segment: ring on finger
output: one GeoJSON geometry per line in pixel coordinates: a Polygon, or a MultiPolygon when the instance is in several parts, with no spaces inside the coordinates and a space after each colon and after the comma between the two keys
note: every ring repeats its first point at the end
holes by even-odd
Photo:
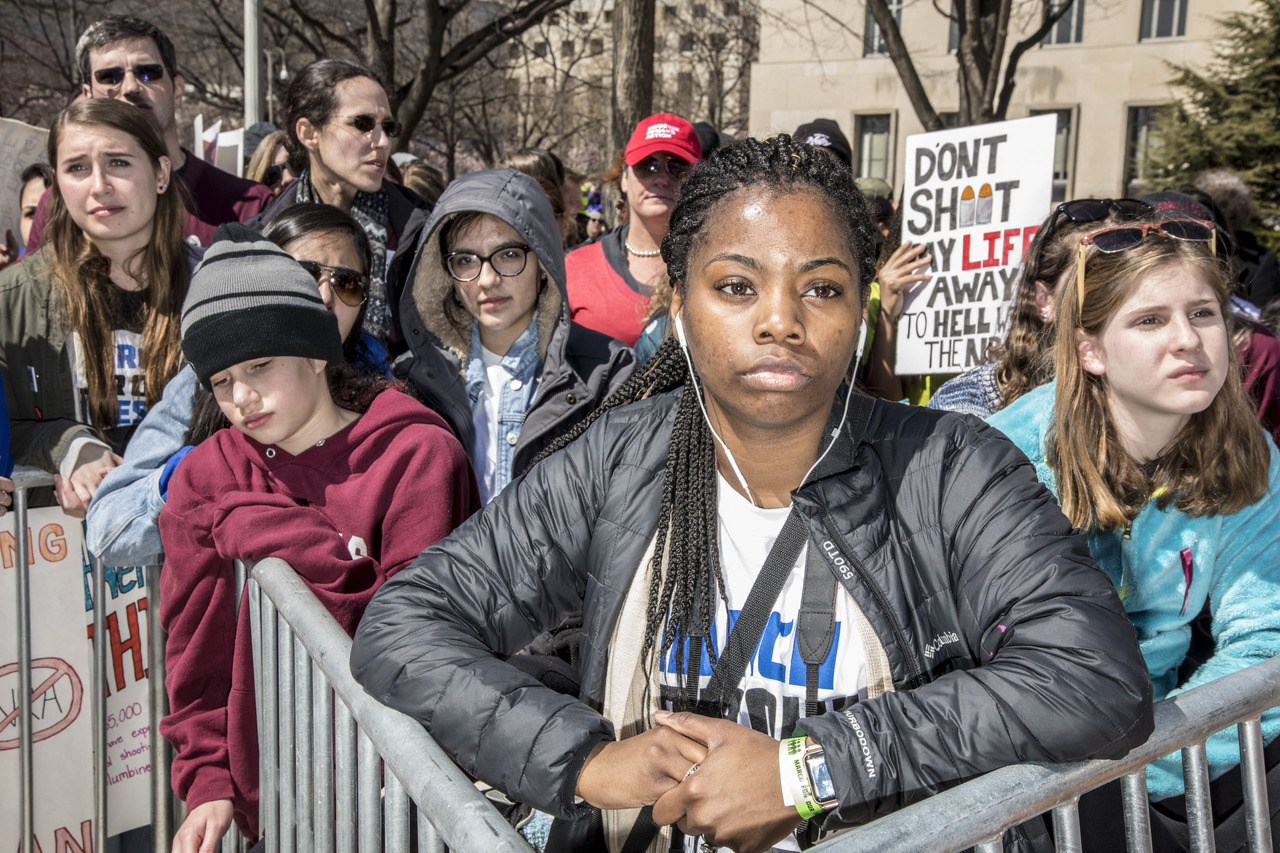
{"type": "Polygon", "coordinates": [[[695,772],[699,769],[699,763],[694,763],[687,771],[682,779],[682,782],[687,779],[695,772]]]}

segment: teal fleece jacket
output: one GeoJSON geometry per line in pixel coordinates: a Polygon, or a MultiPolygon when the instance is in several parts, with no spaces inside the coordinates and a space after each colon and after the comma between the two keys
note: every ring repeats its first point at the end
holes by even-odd
{"type": "MultiPolygon", "coordinates": [[[[1270,440],[1269,488],[1261,500],[1233,514],[1193,518],[1171,505],[1162,511],[1151,500],[1134,520],[1128,542],[1119,530],[1090,530],[1089,545],[1094,559],[1122,592],[1122,601],[1135,627],[1158,701],[1280,654],[1280,453],[1270,440]],[[1192,622],[1209,602],[1216,651],[1181,687],[1176,684],[1178,668],[1190,648],[1192,622]]],[[[990,423],[1005,433],[1031,460],[1041,481],[1056,494],[1056,478],[1046,459],[1045,435],[1053,421],[1055,383],[1047,383],[989,418],[990,423]]],[[[1148,793],[1153,802],[1184,793],[1180,754],[1172,754],[1148,767],[1148,793]]],[[[1211,736],[1207,743],[1210,777],[1214,780],[1240,763],[1235,727],[1211,736]]],[[[1262,715],[1262,736],[1269,745],[1280,733],[1279,707],[1262,715]]]]}

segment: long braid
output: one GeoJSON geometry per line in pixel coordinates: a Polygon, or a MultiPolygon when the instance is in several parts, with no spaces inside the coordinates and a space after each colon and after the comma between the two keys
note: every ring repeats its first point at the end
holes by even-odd
{"type": "MultiPolygon", "coordinates": [[[[664,475],[662,497],[657,525],[641,658],[648,685],[655,657],[660,662],[671,649],[691,637],[708,638],[718,601],[726,601],[718,550],[717,482],[715,442],[692,389],[683,397],[675,415],[664,475]]],[[[729,195],[744,187],[779,194],[800,191],[815,192],[830,206],[833,223],[842,230],[857,259],[860,285],[866,290],[875,274],[875,231],[867,204],[846,171],[836,167],[825,154],[784,134],[765,141],[750,139],[717,149],[694,168],[683,186],[661,249],[672,287],[684,289],[690,255],[699,246],[714,208],[729,195]]],[[[606,411],[691,383],[685,354],[675,337],[669,335],[643,370],[634,375],[589,416],[538,456],[534,464],[575,440],[606,411]]],[[[678,705],[691,693],[684,653],[675,654],[676,681],[684,687],[678,705]]],[[[704,645],[713,664],[717,657],[713,642],[704,645]]]]}

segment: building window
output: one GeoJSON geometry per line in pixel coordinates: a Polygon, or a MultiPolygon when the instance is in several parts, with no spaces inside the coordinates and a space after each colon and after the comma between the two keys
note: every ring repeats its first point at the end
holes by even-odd
{"type": "Polygon", "coordinates": [[[693,76],[691,72],[685,71],[678,72],[677,83],[677,96],[682,100],[686,100],[692,97],[693,89],[693,76]]]}
{"type": "Polygon", "coordinates": [[[692,17],[695,19],[702,19],[706,17],[707,13],[707,7],[705,3],[697,3],[692,6],[692,17]]]}
{"type": "Polygon", "coordinates": [[[614,12],[613,8],[608,8],[604,10],[603,19],[605,24],[611,24],[613,20],[614,12]]]}
{"type": "Polygon", "coordinates": [[[604,42],[603,38],[592,38],[589,42],[589,55],[598,55],[604,52],[604,42]]]}
{"type": "Polygon", "coordinates": [[[888,180],[891,157],[891,116],[886,114],[858,116],[856,120],[858,149],[857,154],[857,176],[888,180]]]}
{"type": "Polygon", "coordinates": [[[586,26],[589,22],[589,13],[582,11],[578,11],[574,13],[575,23],[580,26],[586,26]]]}
{"type": "Polygon", "coordinates": [[[1055,115],[1057,122],[1055,136],[1053,167],[1053,181],[1052,200],[1056,203],[1065,201],[1070,178],[1071,158],[1072,109],[1060,109],[1030,110],[1031,116],[1042,115],[1055,115]]]}
{"type": "Polygon", "coordinates": [[[679,36],[678,48],[680,52],[689,52],[693,50],[694,44],[694,39],[692,33],[681,33],[679,36]]]}
{"type": "Polygon", "coordinates": [[[571,38],[565,38],[562,43],[562,59],[571,59],[574,57],[575,49],[575,40],[571,38]]]}
{"type": "MultiPolygon", "coordinates": [[[[888,49],[886,41],[868,6],[866,10],[864,33],[864,57],[877,56],[888,56],[888,49]]],[[[901,27],[903,0],[886,0],[887,5],[897,24],[901,27]]]]}
{"type": "MultiPolygon", "coordinates": [[[[1078,44],[1082,41],[1085,0],[1074,0],[1071,6],[1053,26],[1041,42],[1042,47],[1056,45],[1078,44]]],[[[1051,8],[1051,14],[1056,14],[1068,0],[1053,0],[1051,8]]]]}
{"type": "Polygon", "coordinates": [[[1161,137],[1157,121],[1158,107],[1148,106],[1129,108],[1126,158],[1125,167],[1125,196],[1136,197],[1151,190],[1151,181],[1154,161],[1158,157],[1161,143],[1161,137]]]}
{"type": "Polygon", "coordinates": [[[663,5],[663,20],[669,22],[678,20],[678,11],[675,5],[663,5]]]}
{"type": "Polygon", "coordinates": [[[545,41],[539,41],[534,43],[533,50],[534,56],[538,58],[544,58],[547,56],[548,48],[548,43],[545,41]]]}
{"type": "Polygon", "coordinates": [[[740,13],[739,3],[735,0],[725,0],[723,5],[724,15],[727,17],[737,17],[740,13]]]}
{"type": "Polygon", "coordinates": [[[1143,0],[1140,34],[1140,40],[1181,37],[1185,36],[1188,0],[1143,0]]]}
{"type": "Polygon", "coordinates": [[[955,0],[952,0],[949,22],[948,51],[949,55],[958,53],[960,38],[959,16],[960,12],[957,8],[955,0]]]}
{"type": "Polygon", "coordinates": [[[954,129],[959,127],[959,111],[952,111],[950,112],[942,112],[938,113],[944,129],[954,129]]]}

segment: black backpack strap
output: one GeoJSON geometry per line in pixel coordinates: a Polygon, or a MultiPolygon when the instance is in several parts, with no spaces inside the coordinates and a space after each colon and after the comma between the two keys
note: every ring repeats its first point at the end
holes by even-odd
{"type": "Polygon", "coordinates": [[[834,641],[836,617],[835,612],[837,585],[835,574],[825,563],[814,547],[810,546],[807,552],[801,605],[798,621],[796,642],[801,659],[806,665],[806,716],[816,716],[821,712],[818,703],[818,683],[820,666],[826,658],[834,641]]]}
{"type": "Polygon", "coordinates": [[[724,649],[712,673],[705,695],[705,701],[715,703],[724,708],[729,697],[743,678],[776,601],[807,541],[807,532],[800,514],[793,508],[789,514],[780,533],[763,566],[726,641],[724,649]]]}

